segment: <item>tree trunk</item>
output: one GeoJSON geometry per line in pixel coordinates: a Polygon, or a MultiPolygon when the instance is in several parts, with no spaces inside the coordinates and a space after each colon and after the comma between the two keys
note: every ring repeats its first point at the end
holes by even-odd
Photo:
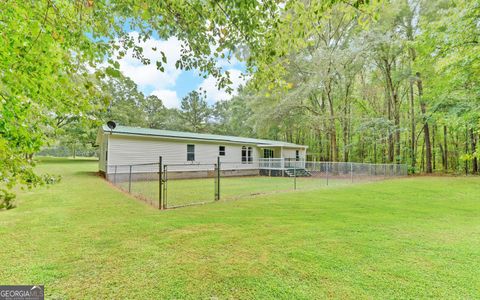
{"type": "Polygon", "coordinates": [[[453,168],[454,166],[454,171],[457,172],[460,170],[459,158],[460,148],[460,139],[458,130],[455,131],[454,142],[454,163],[453,168]]]}
{"type": "Polygon", "coordinates": [[[414,99],[414,87],[413,80],[410,80],[410,108],[411,128],[411,139],[410,143],[411,159],[411,164],[412,168],[415,168],[416,164],[416,127],[415,120],[414,99]]]}
{"type": "Polygon", "coordinates": [[[444,150],[444,172],[447,172],[448,170],[448,156],[447,132],[447,126],[445,125],[443,126],[443,130],[444,138],[443,136],[444,150]]]}
{"type": "Polygon", "coordinates": [[[400,125],[400,114],[398,110],[396,108],[395,119],[395,162],[398,164],[402,163],[401,162],[401,147],[400,140],[401,142],[400,125]]]}
{"type": "Polygon", "coordinates": [[[347,84],[346,89],[344,103],[343,125],[343,141],[344,139],[343,155],[344,161],[347,162],[349,161],[350,143],[350,136],[351,138],[350,129],[350,113],[351,109],[350,108],[349,97],[350,85],[347,84]]]}
{"type": "Polygon", "coordinates": [[[430,137],[429,126],[428,121],[426,115],[426,104],[422,98],[423,94],[423,86],[420,72],[417,72],[417,81],[421,110],[423,121],[423,125],[425,145],[425,165],[426,163],[425,171],[429,174],[433,172],[432,167],[432,149],[430,141],[430,137]]]}
{"type": "Polygon", "coordinates": [[[330,87],[328,87],[327,92],[327,98],[329,103],[330,121],[330,125],[329,123],[330,129],[330,156],[332,161],[337,161],[338,159],[338,153],[336,135],[335,116],[334,112],[333,101],[330,87]]]}
{"type": "Polygon", "coordinates": [[[432,156],[433,170],[436,170],[436,155],[435,138],[437,130],[436,129],[436,125],[433,125],[432,130],[432,156]]]}
{"type": "MultiPolygon", "coordinates": [[[[409,87],[410,109],[411,131],[410,151],[411,153],[411,165],[414,170],[416,163],[416,126],[414,98],[414,80],[412,77],[409,82],[409,87]]],[[[410,13],[406,15],[408,17],[404,19],[406,21],[405,26],[406,24],[406,35],[408,40],[412,42],[414,41],[414,31],[415,33],[414,24],[414,12],[410,10],[410,13]]],[[[409,64],[411,69],[416,59],[416,53],[415,48],[411,46],[408,50],[410,55],[411,63],[409,64]]],[[[412,7],[409,4],[408,7],[412,7]]]]}
{"type": "MultiPolygon", "coordinates": [[[[393,117],[394,114],[392,110],[392,106],[394,106],[396,95],[395,89],[393,85],[391,70],[391,66],[388,60],[385,58],[382,60],[386,85],[386,99],[387,117],[389,121],[396,118],[393,117]]],[[[388,162],[394,162],[394,135],[389,127],[388,132],[388,153],[387,151],[388,162]]],[[[393,121],[396,123],[396,120],[393,121]]]]}
{"type": "Polygon", "coordinates": [[[400,143],[401,139],[400,130],[400,106],[398,94],[398,89],[393,86],[393,82],[391,82],[392,93],[393,101],[393,107],[394,111],[393,112],[395,129],[394,142],[394,160],[398,165],[401,161],[401,147],[400,143]]]}
{"type": "Polygon", "coordinates": [[[422,144],[421,155],[421,171],[424,172],[425,172],[425,155],[424,157],[425,149],[425,139],[422,144]]]}
{"type": "Polygon", "coordinates": [[[445,155],[442,143],[440,143],[438,144],[440,149],[441,155],[442,165],[444,173],[445,171],[444,167],[445,165],[445,155]]]}
{"type": "MultiPolygon", "coordinates": [[[[474,156],[475,154],[476,150],[477,142],[477,137],[473,128],[470,131],[471,147],[471,151],[474,156]]],[[[472,162],[472,174],[477,174],[478,170],[478,166],[477,157],[475,156],[473,157],[472,162]]]]}
{"type": "MultiPolygon", "coordinates": [[[[468,132],[468,128],[466,128],[465,131],[465,154],[468,154],[469,150],[468,139],[469,136],[468,132]]],[[[466,158],[465,163],[465,175],[468,175],[469,171],[469,168],[468,161],[466,158]]]]}

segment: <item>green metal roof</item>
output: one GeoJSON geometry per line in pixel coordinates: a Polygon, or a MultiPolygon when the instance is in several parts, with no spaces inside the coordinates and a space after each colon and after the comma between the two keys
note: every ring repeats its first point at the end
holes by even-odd
{"type": "Polygon", "coordinates": [[[260,146],[293,147],[292,148],[307,147],[305,146],[286,142],[269,140],[220,135],[197,133],[165,130],[144,128],[137,127],[121,126],[116,126],[115,130],[111,130],[106,125],[102,125],[102,130],[107,133],[141,136],[145,136],[162,137],[182,139],[214,141],[219,141],[237,143],[254,144],[260,146]]]}

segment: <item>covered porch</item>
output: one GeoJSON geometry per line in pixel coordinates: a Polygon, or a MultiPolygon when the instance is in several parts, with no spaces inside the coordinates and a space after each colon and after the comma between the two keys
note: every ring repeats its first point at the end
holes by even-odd
{"type": "Polygon", "coordinates": [[[280,157],[282,158],[260,158],[259,161],[259,169],[274,170],[300,169],[304,169],[305,167],[305,158],[301,156],[298,160],[295,158],[284,158],[280,157]]]}
{"type": "Polygon", "coordinates": [[[305,168],[306,150],[307,147],[296,147],[277,145],[261,145],[263,146],[258,145],[261,150],[261,154],[263,157],[259,158],[259,169],[274,170],[301,169],[305,168]]]}

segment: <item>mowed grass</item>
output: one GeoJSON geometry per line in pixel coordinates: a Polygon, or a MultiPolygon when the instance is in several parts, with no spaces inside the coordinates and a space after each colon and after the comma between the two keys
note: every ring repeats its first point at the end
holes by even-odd
{"type": "Polygon", "coordinates": [[[19,193],[18,209],[0,212],[0,284],[44,284],[47,298],[88,299],[112,298],[156,299],[160,298],[195,299],[203,298],[234,299],[409,298],[480,298],[480,213],[479,178],[424,177],[393,180],[310,191],[272,194],[243,200],[221,202],[161,212],[119,191],[95,175],[96,161],[47,160],[39,169],[63,174],[62,182],[54,186],[19,193]]]}
{"type": "MultiPolygon", "coordinates": [[[[255,196],[275,193],[317,189],[338,186],[352,183],[351,179],[347,178],[333,178],[305,177],[292,178],[288,177],[250,176],[242,177],[221,177],[220,182],[220,196],[221,200],[234,200],[248,198],[255,196]]],[[[201,178],[199,179],[168,179],[167,184],[167,207],[174,207],[194,204],[199,203],[211,202],[215,200],[215,178],[201,178]]],[[[125,191],[129,190],[132,194],[139,197],[152,205],[158,205],[159,193],[159,184],[158,180],[153,180],[149,181],[145,181],[119,182],[115,184],[125,191]]],[[[353,182],[360,182],[360,178],[353,182]]]]}

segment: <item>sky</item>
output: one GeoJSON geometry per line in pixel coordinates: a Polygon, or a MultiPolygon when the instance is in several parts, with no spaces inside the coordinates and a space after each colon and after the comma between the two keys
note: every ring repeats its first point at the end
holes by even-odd
{"type": "MultiPolygon", "coordinates": [[[[121,70],[123,74],[131,78],[138,86],[139,90],[143,92],[146,96],[155,95],[161,99],[166,107],[171,108],[179,108],[181,99],[190,92],[201,88],[207,92],[207,103],[212,104],[218,101],[230,99],[235,93],[229,94],[224,90],[218,90],[215,85],[216,81],[211,75],[205,79],[199,75],[194,71],[184,71],[175,68],[175,63],[180,57],[181,42],[177,38],[172,37],[167,40],[161,40],[153,37],[138,44],[143,48],[143,52],[146,57],[151,59],[152,63],[148,65],[144,65],[137,59],[132,57],[132,51],[127,52],[127,55],[119,61],[121,70]],[[160,59],[160,51],[164,52],[167,58],[167,63],[164,72],[158,71],[154,62],[160,59]],[[152,50],[156,47],[157,51],[152,50]]],[[[240,75],[245,69],[245,64],[235,59],[230,61],[224,60],[218,60],[218,65],[229,71],[233,89],[235,90],[245,81],[240,75]]],[[[129,33],[134,36],[139,36],[136,32],[129,33]]]]}

